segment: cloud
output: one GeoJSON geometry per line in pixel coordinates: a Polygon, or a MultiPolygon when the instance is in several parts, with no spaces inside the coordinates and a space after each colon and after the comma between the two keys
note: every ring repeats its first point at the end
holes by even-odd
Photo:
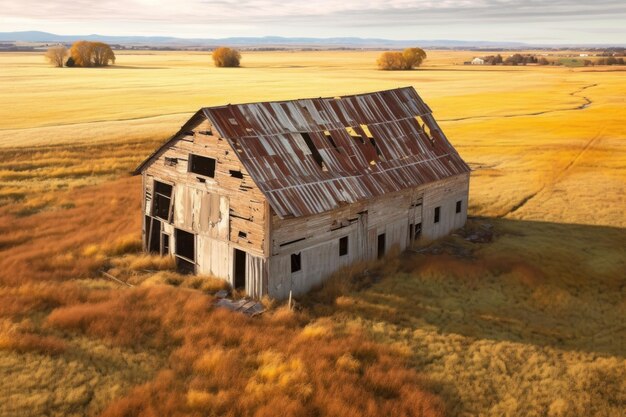
{"type": "MultiPolygon", "coordinates": [[[[606,31],[602,36],[618,38],[625,35],[626,7],[624,0],[597,0],[593,2],[576,0],[443,0],[439,1],[409,0],[317,0],[313,1],[291,0],[123,0],[72,0],[27,0],[23,2],[12,0],[0,0],[1,22],[12,22],[11,26],[31,24],[49,25],[55,27],[65,24],[69,28],[110,28],[112,33],[122,28],[130,34],[144,34],[167,33],[171,35],[189,36],[191,31],[220,32],[228,36],[237,34],[255,36],[261,35],[310,36],[348,36],[432,38],[429,34],[444,35],[448,33],[461,38],[484,32],[496,36],[535,37],[538,31],[554,38],[569,23],[569,36],[583,38],[587,26],[596,37],[604,32],[596,30],[603,25],[606,31]],[[491,32],[485,30],[484,25],[491,25],[491,32]]],[[[38,29],[33,26],[22,30],[38,29]]]]}

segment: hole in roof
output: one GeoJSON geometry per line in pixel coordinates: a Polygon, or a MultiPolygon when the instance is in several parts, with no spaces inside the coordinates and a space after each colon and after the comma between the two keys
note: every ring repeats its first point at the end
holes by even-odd
{"type": "Polygon", "coordinates": [[[327,140],[329,141],[336,151],[339,151],[337,145],[331,135],[330,131],[324,131],[324,134],[327,140]]]}
{"type": "Polygon", "coordinates": [[[359,134],[358,134],[354,128],[349,126],[345,128],[347,132],[353,139],[357,139],[358,140],[363,144],[365,143],[364,138],[359,134]]]}
{"type": "Polygon", "coordinates": [[[236,119],[233,118],[229,118],[229,122],[233,125],[238,125],[238,123],[237,123],[236,119]]]}
{"type": "Polygon", "coordinates": [[[429,139],[433,140],[431,133],[431,129],[430,128],[426,122],[425,119],[418,115],[414,117],[417,121],[420,128],[426,135],[429,139]]]}
{"type": "Polygon", "coordinates": [[[374,148],[378,157],[384,160],[383,154],[382,153],[378,145],[369,128],[366,124],[361,124],[360,126],[364,133],[365,133],[369,140],[369,142],[374,148]]]}
{"type": "Polygon", "coordinates": [[[326,168],[322,157],[318,150],[315,146],[309,134],[305,132],[301,133],[300,133],[305,143],[309,149],[313,158],[318,165],[323,171],[326,168]]]}
{"type": "Polygon", "coordinates": [[[365,124],[360,124],[361,129],[363,130],[368,138],[372,138],[373,136],[370,131],[368,126],[365,124]]]}

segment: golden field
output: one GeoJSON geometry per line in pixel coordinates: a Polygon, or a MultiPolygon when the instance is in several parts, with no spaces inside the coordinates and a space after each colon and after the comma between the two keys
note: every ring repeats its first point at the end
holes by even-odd
{"type": "Polygon", "coordinates": [[[330,52],[244,52],[241,68],[214,68],[207,53],[171,52],[117,52],[117,66],[98,69],[50,68],[39,54],[0,54],[0,415],[271,415],[277,408],[293,415],[420,415],[533,416],[618,416],[626,406],[626,192],[626,88],[624,67],[496,67],[459,65],[482,52],[433,50],[422,69],[404,72],[376,71],[377,52],[334,51],[330,52]],[[473,244],[456,235],[442,241],[431,252],[399,254],[384,264],[360,265],[336,275],[326,287],[302,301],[305,309],[295,314],[275,305],[262,318],[248,319],[208,308],[211,293],[221,286],[210,277],[186,278],[173,273],[169,261],[138,254],[140,229],[140,180],[127,174],[200,107],[228,103],[348,94],[414,85],[458,151],[472,167],[469,228],[492,228],[495,237],[492,243],[473,244]],[[100,278],[103,269],[139,286],[125,290],[100,278]]]}

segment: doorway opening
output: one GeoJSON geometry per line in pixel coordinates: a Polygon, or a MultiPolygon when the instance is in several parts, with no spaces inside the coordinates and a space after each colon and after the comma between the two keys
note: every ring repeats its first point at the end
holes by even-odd
{"type": "Polygon", "coordinates": [[[385,240],[385,233],[383,233],[378,235],[377,242],[377,258],[380,259],[385,255],[385,245],[386,247],[385,240]]]}
{"type": "Polygon", "coordinates": [[[236,289],[245,288],[246,280],[246,252],[235,248],[234,265],[234,288],[236,289]]]}

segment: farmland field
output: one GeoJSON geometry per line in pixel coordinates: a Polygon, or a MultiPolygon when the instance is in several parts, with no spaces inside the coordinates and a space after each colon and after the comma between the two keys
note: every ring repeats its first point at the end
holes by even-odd
{"type": "Polygon", "coordinates": [[[422,404],[426,415],[618,416],[626,406],[626,125],[626,67],[461,66],[479,52],[433,50],[420,70],[396,72],[377,71],[374,65],[378,52],[244,52],[241,68],[214,68],[205,52],[117,52],[117,65],[109,68],[50,68],[38,53],[0,53],[0,415],[127,415],[180,413],[269,415],[273,406],[297,416],[315,409],[318,415],[410,414],[405,404],[422,404]],[[475,245],[456,235],[435,244],[430,252],[400,254],[384,264],[358,265],[337,275],[326,288],[302,301],[304,310],[293,314],[276,305],[260,319],[249,320],[206,309],[210,296],[202,294],[220,287],[211,277],[184,278],[172,272],[169,261],[140,255],[140,180],[128,173],[202,105],[341,95],[414,85],[455,147],[472,168],[468,229],[493,230],[494,241],[475,245]],[[346,390],[350,384],[366,386],[376,372],[388,375],[390,389],[346,390]],[[367,391],[374,403],[359,409],[349,401],[324,404],[324,394],[364,399],[367,391]],[[126,290],[100,278],[103,269],[139,286],[126,290]],[[324,386],[324,376],[342,384],[343,394],[324,386]],[[245,390],[247,401],[238,398],[238,390],[245,390]],[[266,403],[271,392],[277,403],[266,403]]]}

